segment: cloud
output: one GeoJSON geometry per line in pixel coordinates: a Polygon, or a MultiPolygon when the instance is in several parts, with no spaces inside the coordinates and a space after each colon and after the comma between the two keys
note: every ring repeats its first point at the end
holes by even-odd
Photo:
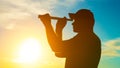
{"type": "Polygon", "coordinates": [[[55,9],[55,7],[59,5],[63,5],[65,7],[70,7],[74,5],[78,2],[82,2],[85,0],[59,0],[61,1],[57,0],[44,0],[46,1],[42,0],[11,0],[13,1],[9,0],[0,0],[1,7],[0,8],[1,12],[0,10],[0,13],[8,12],[7,13],[11,12],[9,13],[14,12],[20,12],[35,13],[44,13],[49,12],[54,9],[55,9]]]}
{"type": "Polygon", "coordinates": [[[20,21],[23,21],[24,23],[24,19],[26,22],[26,20],[30,20],[34,22],[36,22],[35,20],[37,19],[37,15],[39,14],[52,13],[53,10],[54,12],[54,8],[55,9],[62,6],[63,8],[63,6],[67,8],[68,7],[70,7],[74,5],[78,2],[82,2],[85,0],[0,0],[0,6],[1,4],[0,9],[0,27],[3,27],[8,29],[11,28],[9,29],[14,29],[15,26],[17,26],[16,23],[20,23],[20,21]]]}
{"type": "Polygon", "coordinates": [[[116,39],[110,40],[104,43],[103,44],[102,54],[103,56],[116,57],[120,57],[120,38],[118,38],[116,39]]]}

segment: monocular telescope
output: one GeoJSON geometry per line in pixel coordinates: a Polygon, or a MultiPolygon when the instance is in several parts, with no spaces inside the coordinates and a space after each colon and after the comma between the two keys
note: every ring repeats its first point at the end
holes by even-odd
{"type": "MultiPolygon", "coordinates": [[[[69,13],[69,18],[65,17],[67,21],[73,21],[73,16],[74,14],[73,13],[69,13]]],[[[60,17],[51,16],[50,15],[51,19],[56,20],[58,20],[62,18],[60,17]]],[[[38,15],[38,18],[41,18],[39,17],[43,15],[38,15]]]]}

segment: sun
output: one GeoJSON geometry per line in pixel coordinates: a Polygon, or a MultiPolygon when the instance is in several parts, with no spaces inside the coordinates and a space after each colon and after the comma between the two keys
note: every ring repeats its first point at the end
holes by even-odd
{"type": "Polygon", "coordinates": [[[27,38],[29,39],[25,39],[20,45],[20,47],[18,51],[18,56],[16,60],[16,62],[25,63],[32,63],[36,62],[40,57],[41,59],[42,54],[42,50],[40,42],[36,39],[34,38],[27,38]]]}

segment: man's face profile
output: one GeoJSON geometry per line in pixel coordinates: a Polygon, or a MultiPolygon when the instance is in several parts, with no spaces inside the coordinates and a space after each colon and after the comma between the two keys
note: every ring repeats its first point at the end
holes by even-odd
{"type": "Polygon", "coordinates": [[[85,19],[79,16],[79,18],[77,15],[72,24],[73,26],[73,31],[78,33],[85,29],[85,23],[86,23],[85,19]]]}

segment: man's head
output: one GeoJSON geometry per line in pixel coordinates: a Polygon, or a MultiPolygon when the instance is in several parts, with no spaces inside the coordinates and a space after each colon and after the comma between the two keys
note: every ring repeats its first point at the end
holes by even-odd
{"type": "Polygon", "coordinates": [[[71,13],[69,14],[72,19],[74,20],[73,25],[74,32],[79,32],[77,33],[82,32],[84,31],[84,32],[88,31],[92,31],[93,30],[94,22],[94,18],[93,14],[90,10],[86,9],[80,9],[82,10],[78,10],[75,14],[71,13]]]}

